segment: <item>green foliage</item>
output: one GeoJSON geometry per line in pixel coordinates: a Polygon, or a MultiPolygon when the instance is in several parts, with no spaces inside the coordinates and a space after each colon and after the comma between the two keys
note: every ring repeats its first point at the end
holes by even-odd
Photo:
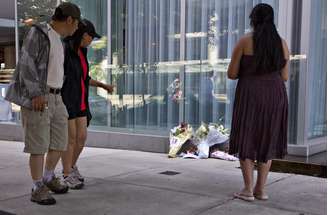
{"type": "Polygon", "coordinates": [[[93,79],[98,80],[104,80],[106,79],[105,72],[102,68],[101,65],[101,63],[92,63],[94,62],[90,63],[90,67],[89,69],[90,75],[93,79]]]}
{"type": "Polygon", "coordinates": [[[107,37],[105,36],[101,37],[100,39],[93,42],[92,41],[91,48],[93,48],[95,50],[99,50],[107,48],[107,37]]]}

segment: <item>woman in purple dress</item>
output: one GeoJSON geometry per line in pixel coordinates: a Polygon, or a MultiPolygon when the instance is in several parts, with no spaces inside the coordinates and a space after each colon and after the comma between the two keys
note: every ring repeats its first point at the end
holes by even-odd
{"type": "Polygon", "coordinates": [[[231,61],[228,70],[228,78],[238,80],[235,96],[231,129],[229,152],[231,154],[238,154],[240,161],[244,182],[244,187],[240,192],[235,193],[235,197],[248,201],[252,201],[256,198],[262,200],[267,200],[269,196],[265,193],[264,188],[273,158],[283,158],[287,153],[287,139],[288,103],[286,89],[284,83],[288,78],[288,73],[289,51],[286,43],[279,35],[274,23],[274,12],[272,7],[267,4],[258,4],[253,9],[250,15],[250,23],[253,29],[251,33],[247,34],[240,39],[233,50],[231,61]],[[253,187],[253,173],[255,160],[258,165],[257,183],[253,187]]]}

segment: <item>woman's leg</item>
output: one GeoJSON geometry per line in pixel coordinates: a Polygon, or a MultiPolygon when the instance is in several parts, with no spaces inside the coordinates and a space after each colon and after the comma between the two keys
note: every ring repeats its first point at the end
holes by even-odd
{"type": "Polygon", "coordinates": [[[85,145],[85,144],[87,137],[87,117],[80,117],[76,119],[76,132],[77,130],[76,137],[77,143],[74,148],[72,163],[72,166],[75,166],[80,155],[85,145]]]}
{"type": "Polygon", "coordinates": [[[71,170],[73,157],[73,153],[74,149],[77,144],[76,135],[77,131],[76,124],[76,119],[70,119],[72,120],[68,120],[68,144],[67,149],[66,151],[62,153],[62,157],[63,172],[64,176],[68,176],[70,174],[71,170]]]}
{"type": "Polygon", "coordinates": [[[271,166],[272,160],[270,160],[266,162],[268,163],[259,163],[258,167],[258,171],[257,180],[256,184],[254,188],[254,194],[257,196],[265,196],[264,188],[266,183],[268,174],[271,166]]]}
{"type": "Polygon", "coordinates": [[[242,191],[242,193],[246,194],[253,195],[253,179],[254,165],[254,161],[253,161],[249,159],[245,159],[244,161],[242,160],[240,160],[241,168],[243,176],[244,182],[244,188],[242,191]]]}

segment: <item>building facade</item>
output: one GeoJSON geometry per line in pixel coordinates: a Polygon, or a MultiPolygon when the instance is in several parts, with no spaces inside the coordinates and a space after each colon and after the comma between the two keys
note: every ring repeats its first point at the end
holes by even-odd
{"type": "MultiPolygon", "coordinates": [[[[80,6],[83,16],[94,22],[97,30],[103,37],[99,40],[92,43],[90,50],[90,73],[93,78],[116,85],[114,93],[110,96],[100,89],[90,89],[90,101],[93,118],[89,131],[98,133],[93,145],[110,146],[120,139],[107,134],[116,133],[131,137],[128,144],[133,144],[133,134],[155,137],[167,137],[171,128],[182,122],[187,122],[195,128],[202,123],[218,123],[230,128],[236,81],[228,80],[226,74],[233,47],[240,37],[251,30],[248,17],[253,7],[262,2],[271,4],[275,11],[275,22],[280,34],[288,43],[291,55],[290,78],[286,84],[289,98],[289,130],[288,135],[289,153],[307,156],[326,150],[327,121],[326,114],[327,58],[327,2],[323,0],[92,0],[70,0],[80,6]]],[[[16,25],[18,37],[16,44],[18,53],[19,44],[26,29],[19,21],[32,17],[40,22],[48,19],[55,6],[61,0],[40,0],[37,5],[33,0],[17,0],[16,25]]],[[[19,116],[11,121],[19,121],[19,116]]]]}

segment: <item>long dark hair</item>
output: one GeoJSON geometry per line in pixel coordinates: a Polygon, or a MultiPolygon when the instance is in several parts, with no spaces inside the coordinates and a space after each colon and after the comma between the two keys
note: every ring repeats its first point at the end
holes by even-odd
{"type": "Polygon", "coordinates": [[[272,7],[267,4],[262,3],[255,6],[252,11],[249,17],[250,19],[250,23],[253,28],[253,47],[255,59],[256,67],[256,71],[259,73],[280,71],[284,66],[286,62],[284,55],[281,37],[279,35],[277,31],[276,27],[274,23],[274,12],[272,7]]]}
{"type": "Polygon", "coordinates": [[[65,37],[66,42],[67,40],[71,46],[72,49],[77,53],[80,47],[83,36],[86,31],[86,27],[85,26],[81,21],[78,26],[78,28],[74,33],[73,35],[66,38],[65,37]]]}

